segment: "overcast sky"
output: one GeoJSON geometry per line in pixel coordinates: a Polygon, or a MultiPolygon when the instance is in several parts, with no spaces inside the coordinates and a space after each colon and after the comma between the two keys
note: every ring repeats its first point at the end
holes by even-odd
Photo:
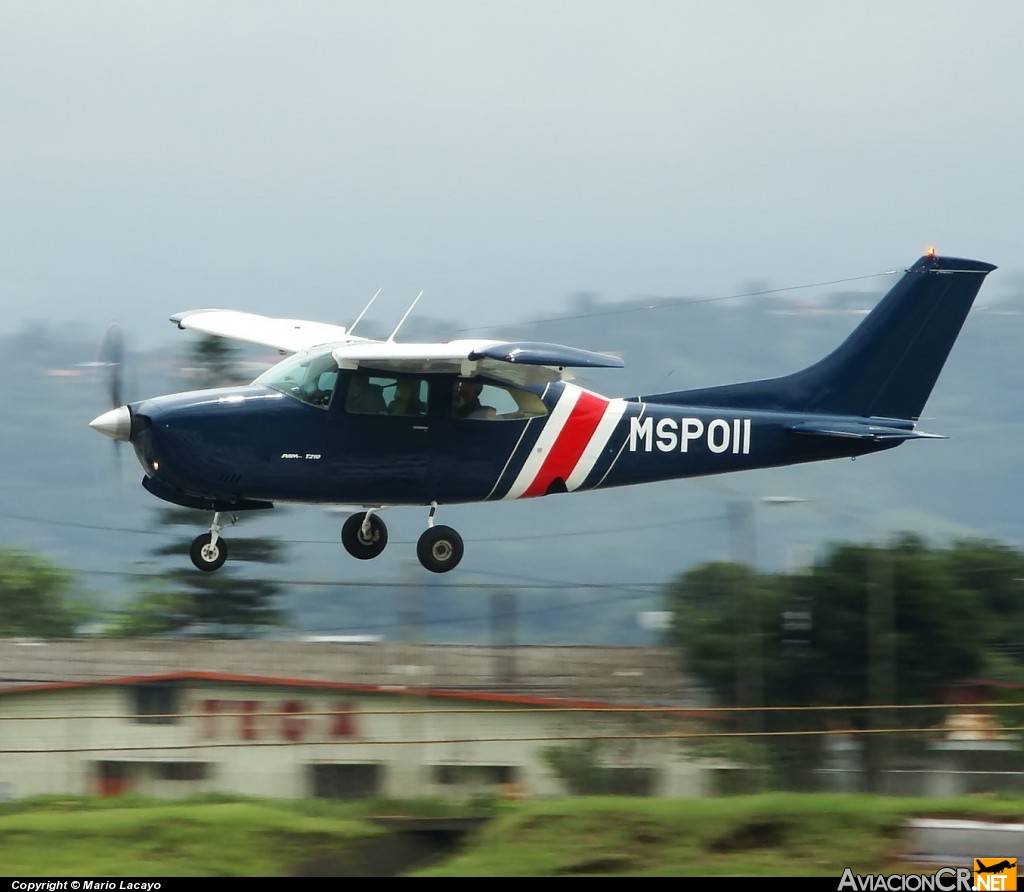
{"type": "Polygon", "coordinates": [[[422,288],[422,312],[472,326],[553,314],[576,292],[595,291],[607,298],[729,294],[754,280],[778,286],[867,274],[912,263],[926,245],[1000,264],[994,294],[1023,266],[1024,4],[1015,2],[682,2],[574,0],[305,2],[53,2],[0,0],[0,332],[16,329],[29,317],[101,325],[117,317],[143,340],[171,338],[169,313],[212,305],[345,323],[381,285],[380,316],[395,319],[422,288]]]}

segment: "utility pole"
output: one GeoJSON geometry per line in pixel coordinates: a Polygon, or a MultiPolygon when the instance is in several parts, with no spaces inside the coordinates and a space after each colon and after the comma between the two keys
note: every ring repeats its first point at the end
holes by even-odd
{"type": "Polygon", "coordinates": [[[422,645],[425,620],[425,585],[414,583],[401,588],[399,612],[399,624],[401,640],[408,644],[417,645],[422,645]]]}
{"type": "Polygon", "coordinates": [[[511,684],[516,680],[516,655],[517,595],[514,590],[502,588],[491,592],[491,644],[494,651],[493,675],[500,684],[511,684]]]}
{"type": "Polygon", "coordinates": [[[741,728],[752,735],[764,730],[764,646],[760,599],[756,590],[757,580],[757,536],[756,513],[757,506],[783,506],[802,503],[810,500],[792,496],[766,496],[759,498],[737,498],[730,502],[728,513],[732,561],[750,569],[745,583],[734,592],[736,664],[736,695],[737,705],[752,711],[742,714],[741,728]]]}
{"type": "Polygon", "coordinates": [[[755,500],[743,499],[730,502],[728,514],[733,562],[749,569],[743,583],[733,591],[735,618],[735,635],[736,703],[742,709],[752,711],[740,713],[739,729],[754,734],[763,728],[762,716],[759,710],[763,703],[762,653],[758,599],[752,589],[755,583],[756,561],[755,500]]]}
{"type": "MultiPolygon", "coordinates": [[[[867,547],[868,573],[868,607],[867,626],[868,648],[868,697],[871,704],[878,706],[889,706],[896,703],[896,652],[894,574],[893,553],[882,545],[871,544],[867,547]]],[[[873,757],[869,758],[868,773],[869,789],[874,792],[884,792],[882,782],[889,749],[889,741],[883,733],[870,734],[869,748],[873,746],[873,757]]],[[[891,726],[893,711],[888,709],[874,709],[870,711],[872,729],[877,732],[891,726]]]]}
{"type": "MultiPolygon", "coordinates": [[[[894,553],[887,545],[880,530],[835,504],[824,502],[823,506],[826,512],[854,526],[864,537],[866,600],[865,630],[866,638],[866,705],[877,707],[897,705],[898,696],[895,606],[896,602],[894,553]]],[[[871,733],[864,736],[863,754],[867,789],[873,792],[882,792],[884,772],[891,741],[881,731],[892,726],[895,714],[891,709],[874,708],[868,710],[868,722],[871,733]]]]}

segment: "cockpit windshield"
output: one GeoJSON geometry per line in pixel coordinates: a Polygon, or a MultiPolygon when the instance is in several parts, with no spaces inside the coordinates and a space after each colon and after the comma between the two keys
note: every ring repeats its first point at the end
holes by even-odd
{"type": "Polygon", "coordinates": [[[268,370],[255,379],[254,383],[267,386],[310,405],[326,409],[331,402],[338,376],[338,367],[330,348],[299,353],[285,359],[268,370]]]}

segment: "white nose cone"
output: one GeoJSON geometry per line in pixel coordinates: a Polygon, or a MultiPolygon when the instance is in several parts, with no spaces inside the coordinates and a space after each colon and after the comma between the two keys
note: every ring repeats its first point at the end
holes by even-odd
{"type": "Polygon", "coordinates": [[[111,410],[99,416],[90,422],[90,427],[106,436],[117,440],[128,441],[131,433],[131,418],[129,410],[125,405],[111,410]]]}

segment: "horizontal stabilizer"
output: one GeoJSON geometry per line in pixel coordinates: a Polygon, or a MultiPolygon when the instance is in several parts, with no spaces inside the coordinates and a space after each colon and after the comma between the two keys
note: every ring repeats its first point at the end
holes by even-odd
{"type": "Polygon", "coordinates": [[[930,438],[946,438],[945,436],[912,429],[882,425],[870,422],[843,421],[839,422],[821,420],[810,422],[802,422],[792,425],[788,429],[795,433],[814,436],[848,438],[884,442],[900,442],[911,439],[930,438]]]}

